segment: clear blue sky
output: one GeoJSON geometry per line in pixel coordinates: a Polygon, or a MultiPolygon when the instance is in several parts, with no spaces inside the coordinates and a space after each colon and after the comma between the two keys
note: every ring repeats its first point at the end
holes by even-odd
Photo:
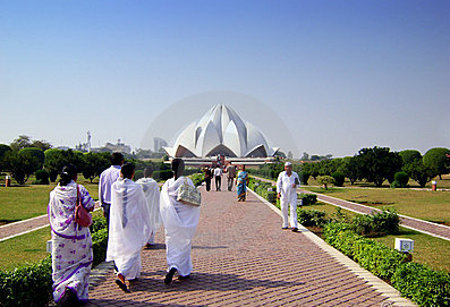
{"type": "Polygon", "coordinates": [[[84,140],[86,131],[91,129],[95,147],[120,138],[128,144],[139,147],[146,131],[154,119],[172,104],[188,96],[208,91],[227,90],[249,95],[263,102],[286,121],[286,125],[295,139],[298,155],[305,151],[312,154],[352,155],[362,147],[378,145],[390,147],[395,150],[415,148],[423,152],[432,147],[441,146],[450,147],[450,1],[274,1],[0,1],[0,143],[9,143],[20,133],[47,140],[56,145],[74,145],[84,140]]]}

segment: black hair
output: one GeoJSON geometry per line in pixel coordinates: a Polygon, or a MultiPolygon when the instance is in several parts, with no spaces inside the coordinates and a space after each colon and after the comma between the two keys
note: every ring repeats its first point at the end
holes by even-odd
{"type": "Polygon", "coordinates": [[[111,154],[111,164],[114,165],[119,165],[123,164],[124,160],[124,156],[121,154],[123,153],[115,152],[111,154]]]}
{"type": "Polygon", "coordinates": [[[151,177],[153,172],[153,170],[151,166],[147,166],[144,170],[144,177],[147,178],[151,177]]]}
{"type": "Polygon", "coordinates": [[[133,173],[135,169],[135,167],[133,163],[127,162],[121,166],[121,172],[124,178],[132,179],[133,173]]]}
{"type": "Polygon", "coordinates": [[[177,159],[173,159],[171,163],[171,168],[175,176],[175,178],[179,178],[183,173],[185,168],[185,164],[183,160],[181,159],[175,158],[177,159]]]}
{"type": "Polygon", "coordinates": [[[59,182],[61,186],[67,186],[74,178],[77,174],[77,169],[75,165],[69,163],[63,167],[61,172],[60,174],[60,178],[61,178],[59,182]]]}

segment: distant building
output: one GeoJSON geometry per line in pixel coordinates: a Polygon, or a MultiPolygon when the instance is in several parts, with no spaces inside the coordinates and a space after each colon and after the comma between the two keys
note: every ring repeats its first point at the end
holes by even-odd
{"type": "Polygon", "coordinates": [[[113,152],[118,152],[130,154],[131,152],[131,146],[123,143],[122,144],[120,139],[118,139],[117,144],[113,144],[108,142],[104,147],[104,148],[109,150],[113,152]]]}
{"type": "Polygon", "coordinates": [[[159,137],[155,137],[153,138],[154,144],[154,152],[160,152],[163,148],[164,147],[168,146],[168,143],[163,139],[159,137]]]}

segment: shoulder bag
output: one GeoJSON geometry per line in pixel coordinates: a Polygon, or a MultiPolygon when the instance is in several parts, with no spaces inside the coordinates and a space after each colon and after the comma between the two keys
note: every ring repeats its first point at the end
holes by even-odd
{"type": "Polygon", "coordinates": [[[92,223],[92,216],[82,204],[81,198],[80,196],[79,187],[77,184],[77,200],[75,212],[75,222],[79,225],[83,227],[89,227],[92,223]]]}
{"type": "Polygon", "coordinates": [[[178,201],[184,204],[194,206],[200,206],[201,204],[201,193],[194,187],[190,185],[189,184],[186,178],[185,177],[183,185],[181,185],[178,189],[177,197],[177,201],[178,201]]]}

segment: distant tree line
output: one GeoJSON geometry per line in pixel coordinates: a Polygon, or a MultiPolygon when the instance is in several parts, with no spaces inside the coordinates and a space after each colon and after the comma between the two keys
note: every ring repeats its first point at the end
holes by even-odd
{"type": "MultiPolygon", "coordinates": [[[[53,148],[49,143],[44,141],[32,140],[27,136],[20,136],[9,145],[4,144],[0,144],[0,172],[9,172],[18,184],[22,185],[26,183],[31,175],[35,174],[37,184],[48,184],[50,181],[55,182],[63,166],[69,163],[74,164],[82,175],[91,181],[100,175],[102,171],[109,167],[111,154],[110,152],[91,152],[85,153],[70,149],[65,150],[53,148]]],[[[149,161],[142,161],[126,155],[126,160],[135,163],[137,170],[142,170],[146,167],[151,167],[154,171],[154,175],[159,179],[166,179],[171,177],[172,173],[169,166],[163,163],[157,163],[149,161]]]]}
{"type": "MultiPolygon", "coordinates": [[[[402,187],[406,186],[409,178],[414,179],[422,188],[433,178],[450,172],[450,150],[446,148],[433,148],[429,150],[422,156],[420,152],[416,150],[406,150],[399,152],[393,152],[387,147],[375,147],[371,148],[363,148],[355,155],[351,157],[337,158],[331,159],[331,155],[323,156],[324,160],[317,162],[295,163],[292,168],[300,174],[302,183],[307,184],[309,178],[322,179],[327,182],[333,181],[336,186],[342,186],[346,177],[352,185],[357,181],[363,180],[373,183],[378,187],[382,186],[383,182],[387,179],[393,187],[402,187]]],[[[257,170],[251,170],[249,172],[269,178],[276,179],[279,172],[283,170],[283,163],[276,163],[275,164],[265,165],[257,170]]],[[[308,158],[304,154],[304,158],[308,158]]]]}

